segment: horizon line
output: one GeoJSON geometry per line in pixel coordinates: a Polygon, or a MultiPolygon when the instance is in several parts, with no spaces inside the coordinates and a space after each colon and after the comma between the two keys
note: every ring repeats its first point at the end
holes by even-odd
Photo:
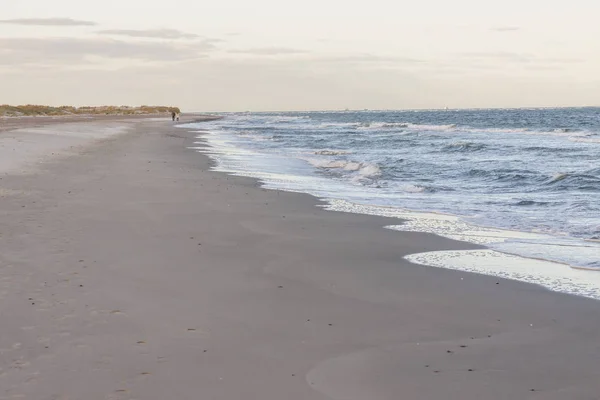
{"type": "Polygon", "coordinates": [[[600,109],[600,105],[587,105],[585,106],[538,106],[516,107],[467,107],[463,108],[459,107],[455,108],[432,108],[378,109],[377,108],[371,109],[367,108],[361,109],[317,109],[295,110],[269,110],[253,111],[249,110],[243,111],[218,111],[214,110],[210,111],[187,111],[183,110],[182,112],[193,113],[225,113],[227,114],[240,113],[318,113],[337,112],[335,113],[350,112],[413,112],[436,111],[473,111],[496,110],[541,110],[564,109],[600,109]]]}

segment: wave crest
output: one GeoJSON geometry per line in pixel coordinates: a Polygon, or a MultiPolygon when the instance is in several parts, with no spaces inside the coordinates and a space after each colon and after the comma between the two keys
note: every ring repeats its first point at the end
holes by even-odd
{"type": "Polygon", "coordinates": [[[545,182],[545,185],[554,187],[555,190],[571,190],[600,191],[600,177],[585,173],[557,173],[545,182]]]}
{"type": "Polygon", "coordinates": [[[357,172],[360,177],[373,179],[381,176],[381,170],[378,165],[369,163],[346,160],[331,160],[309,159],[307,161],[316,168],[323,169],[334,169],[352,172],[357,172]]]}
{"type": "Polygon", "coordinates": [[[316,155],[326,155],[330,156],[337,155],[344,155],[351,154],[352,152],[344,150],[320,150],[313,153],[316,155]]]}
{"type": "Polygon", "coordinates": [[[462,152],[479,151],[485,149],[486,147],[483,143],[467,142],[456,142],[445,146],[443,148],[444,151],[455,152],[462,152]]]}

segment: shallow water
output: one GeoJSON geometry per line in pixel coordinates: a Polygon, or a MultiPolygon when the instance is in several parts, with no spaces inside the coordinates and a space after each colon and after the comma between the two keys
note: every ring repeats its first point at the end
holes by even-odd
{"type": "Polygon", "coordinates": [[[200,129],[208,129],[210,133],[206,138],[220,170],[262,179],[268,187],[309,193],[330,200],[330,209],[385,215],[392,212],[407,218],[407,214],[423,216],[393,229],[426,231],[487,246],[501,252],[589,269],[600,268],[600,164],[600,108],[565,109],[357,112],[231,114],[222,120],[196,125],[200,129]],[[447,219],[431,218],[432,215],[448,215],[447,219]]]}

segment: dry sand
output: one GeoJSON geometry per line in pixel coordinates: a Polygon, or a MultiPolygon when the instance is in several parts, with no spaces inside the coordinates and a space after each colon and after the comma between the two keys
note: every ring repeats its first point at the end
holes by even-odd
{"type": "Polygon", "coordinates": [[[62,124],[76,122],[105,121],[126,121],[153,118],[159,118],[166,119],[166,116],[156,115],[132,115],[128,116],[110,115],[85,115],[83,114],[70,116],[66,115],[56,116],[33,116],[11,117],[0,117],[0,132],[17,129],[19,129],[46,126],[56,124],[62,124]]]}
{"type": "Polygon", "coordinates": [[[0,169],[0,399],[57,400],[153,399],[367,400],[598,399],[600,395],[600,306],[594,301],[550,292],[535,286],[467,273],[413,265],[401,258],[410,253],[447,249],[467,249],[469,245],[426,234],[393,232],[381,228],[391,222],[383,218],[322,211],[311,196],[264,190],[253,180],[209,172],[210,160],[186,148],[195,135],[168,122],[133,120],[60,125],[38,130],[9,131],[0,135],[0,157],[4,157],[17,138],[28,142],[28,151],[19,151],[0,169]]]}

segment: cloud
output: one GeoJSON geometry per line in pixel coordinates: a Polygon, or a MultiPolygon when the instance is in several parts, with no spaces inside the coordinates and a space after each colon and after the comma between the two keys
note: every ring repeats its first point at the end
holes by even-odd
{"type": "Polygon", "coordinates": [[[533,74],[544,72],[548,75],[553,73],[575,71],[579,64],[584,63],[583,59],[567,57],[547,57],[531,53],[509,52],[468,52],[451,54],[442,59],[429,62],[419,67],[421,73],[428,72],[442,76],[461,76],[465,75],[490,76],[494,74],[521,76],[529,76],[533,74]]]}
{"type": "Polygon", "coordinates": [[[485,60],[506,61],[522,63],[526,63],[534,61],[536,59],[533,55],[524,53],[504,52],[468,52],[459,54],[461,58],[485,60]]]}
{"type": "Polygon", "coordinates": [[[307,53],[307,51],[298,49],[282,47],[266,47],[262,48],[241,49],[229,50],[229,53],[245,54],[270,56],[277,55],[281,55],[302,54],[307,53]]]}
{"type": "Polygon", "coordinates": [[[328,56],[316,58],[316,61],[323,62],[334,63],[357,64],[402,64],[423,63],[423,60],[407,57],[400,57],[380,56],[369,54],[356,54],[352,55],[328,56]]]}
{"type": "Polygon", "coordinates": [[[90,58],[119,59],[135,59],[147,62],[165,62],[195,59],[206,57],[207,53],[215,49],[214,44],[209,41],[196,41],[183,44],[179,43],[149,42],[128,42],[116,40],[98,39],[54,38],[0,38],[0,65],[60,65],[71,66],[78,63],[84,64],[90,62],[90,58]]]}
{"type": "Polygon", "coordinates": [[[495,27],[491,28],[492,31],[499,32],[511,32],[518,31],[522,28],[515,26],[501,26],[499,27],[495,27]]]}
{"type": "Polygon", "coordinates": [[[471,52],[467,53],[463,53],[459,54],[459,57],[466,59],[481,61],[506,62],[510,63],[531,64],[538,64],[542,65],[547,64],[574,64],[582,62],[582,59],[567,57],[540,57],[533,54],[525,53],[501,52],[471,52]]]}
{"type": "Polygon", "coordinates": [[[91,21],[79,20],[68,18],[23,18],[21,19],[14,19],[0,20],[0,24],[11,24],[15,25],[36,26],[93,26],[97,24],[91,21]]]}
{"type": "Polygon", "coordinates": [[[157,29],[141,30],[119,29],[115,29],[111,30],[103,30],[96,32],[103,35],[124,36],[139,38],[146,38],[169,39],[194,39],[199,37],[197,34],[188,33],[173,29],[157,29]]]}
{"type": "Polygon", "coordinates": [[[333,109],[375,109],[461,107],[488,107],[566,105],[597,102],[600,85],[600,81],[591,81],[572,70],[556,72],[534,70],[531,64],[520,65],[511,72],[496,62],[481,64],[482,71],[470,69],[475,64],[466,62],[454,54],[444,73],[433,69],[433,60],[425,60],[420,64],[414,64],[419,71],[407,71],[403,69],[377,70],[378,64],[349,64],[323,63],[317,68],[306,68],[311,55],[301,58],[307,62],[298,62],[297,58],[250,57],[242,59],[209,57],[165,64],[144,62],[138,64],[127,61],[119,68],[107,70],[92,64],[73,70],[32,65],[0,73],[0,85],[8,103],[123,104],[146,104],[151,103],[174,104],[191,111],[230,110],[333,109]],[[489,69],[494,65],[498,65],[498,69],[489,69]],[[555,79],[559,73],[563,80],[555,79]]]}
{"type": "Polygon", "coordinates": [[[394,72],[371,73],[367,71],[340,70],[334,67],[326,71],[315,73],[293,59],[274,61],[266,57],[249,60],[220,59],[215,57],[170,64],[167,68],[161,65],[127,66],[111,71],[88,69],[67,71],[50,68],[28,68],[26,75],[22,71],[0,75],[0,86],[6,87],[11,97],[7,101],[17,103],[36,102],[40,103],[57,102],[68,104],[141,104],[152,103],[175,104],[194,111],[224,110],[248,110],[362,108],[367,107],[363,99],[376,97],[398,102],[398,92],[415,92],[413,99],[422,93],[405,80],[405,75],[394,72]],[[35,85],[24,83],[33,80],[35,85]],[[20,91],[14,89],[24,87],[20,91]]]}
{"type": "Polygon", "coordinates": [[[413,64],[426,62],[425,61],[413,58],[405,57],[399,57],[381,56],[369,54],[356,54],[328,55],[313,53],[307,51],[299,49],[282,47],[266,47],[264,48],[239,49],[229,50],[228,53],[262,56],[277,56],[294,55],[305,56],[294,59],[298,62],[327,65],[325,64],[342,64],[347,67],[352,66],[363,66],[413,64]]]}

